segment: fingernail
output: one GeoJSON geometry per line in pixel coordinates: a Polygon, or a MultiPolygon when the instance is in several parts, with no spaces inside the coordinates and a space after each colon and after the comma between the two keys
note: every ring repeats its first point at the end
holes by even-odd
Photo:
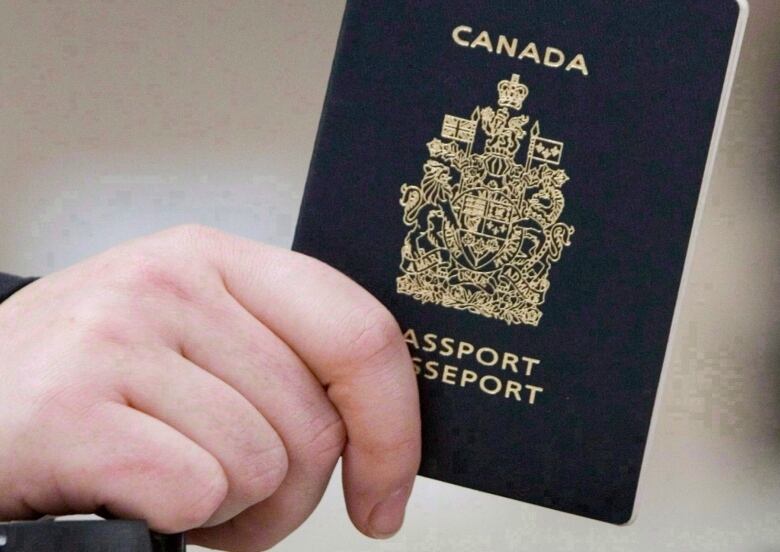
{"type": "Polygon", "coordinates": [[[372,536],[383,539],[391,537],[401,528],[404,518],[405,508],[409,495],[410,489],[410,485],[405,485],[393,493],[387,498],[376,505],[369,516],[369,526],[372,536]]]}

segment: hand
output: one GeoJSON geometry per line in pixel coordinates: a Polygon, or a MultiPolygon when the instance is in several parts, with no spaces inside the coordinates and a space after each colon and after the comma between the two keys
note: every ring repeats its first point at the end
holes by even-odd
{"type": "Polygon", "coordinates": [[[22,519],[37,515],[94,512],[103,506],[119,517],[147,520],[152,528],[164,532],[191,530],[190,542],[231,550],[256,550],[272,546],[301,524],[318,504],[338,458],[343,455],[343,481],[348,513],[356,527],[368,536],[385,537],[398,530],[420,460],[420,425],[417,389],[411,360],[396,321],[380,303],[347,277],[311,258],[197,226],[183,226],[125,244],[32,283],[0,306],[0,519],[22,519]]]}

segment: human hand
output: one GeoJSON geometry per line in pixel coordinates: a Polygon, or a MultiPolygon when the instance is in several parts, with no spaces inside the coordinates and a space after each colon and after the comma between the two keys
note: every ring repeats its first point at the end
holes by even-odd
{"type": "Polygon", "coordinates": [[[314,259],[198,226],[182,226],[127,243],[28,285],[0,306],[0,519],[21,519],[38,515],[94,512],[103,507],[119,517],[147,520],[152,528],[164,532],[190,531],[190,542],[236,551],[269,548],[299,526],[318,504],[338,458],[343,455],[343,481],[348,513],[357,529],[372,537],[388,536],[398,530],[420,460],[420,421],[416,382],[409,354],[394,318],[376,299],[342,274],[314,259]]]}

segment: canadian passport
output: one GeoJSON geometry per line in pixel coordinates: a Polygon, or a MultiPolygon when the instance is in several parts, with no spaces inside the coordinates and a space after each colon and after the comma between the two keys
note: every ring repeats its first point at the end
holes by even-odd
{"type": "Polygon", "coordinates": [[[748,9],[734,0],[604,0],[424,0],[384,2],[348,1],[294,241],[295,250],[317,257],[350,276],[384,303],[399,321],[412,354],[419,384],[423,421],[423,458],[420,475],[616,524],[628,523],[632,516],[642,460],[697,211],[710,163],[748,9]]]}

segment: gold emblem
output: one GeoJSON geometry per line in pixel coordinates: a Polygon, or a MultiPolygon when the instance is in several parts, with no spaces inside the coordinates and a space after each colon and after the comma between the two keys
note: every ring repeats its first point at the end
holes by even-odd
{"type": "Polygon", "coordinates": [[[572,226],[559,221],[564,208],[563,186],[570,179],[560,165],[565,144],[541,136],[539,122],[532,124],[525,151],[525,164],[518,164],[516,158],[526,136],[530,116],[511,113],[520,110],[530,91],[516,74],[498,84],[498,107],[476,108],[468,119],[445,114],[441,135],[427,144],[430,158],[424,165],[422,179],[418,185],[402,184],[400,202],[404,209],[403,223],[409,228],[401,252],[401,273],[397,280],[397,291],[424,303],[433,303],[516,324],[538,325],[542,314],[540,308],[550,287],[549,276],[552,265],[559,260],[574,231],[572,226]],[[483,152],[472,151],[481,144],[483,152]]]}

